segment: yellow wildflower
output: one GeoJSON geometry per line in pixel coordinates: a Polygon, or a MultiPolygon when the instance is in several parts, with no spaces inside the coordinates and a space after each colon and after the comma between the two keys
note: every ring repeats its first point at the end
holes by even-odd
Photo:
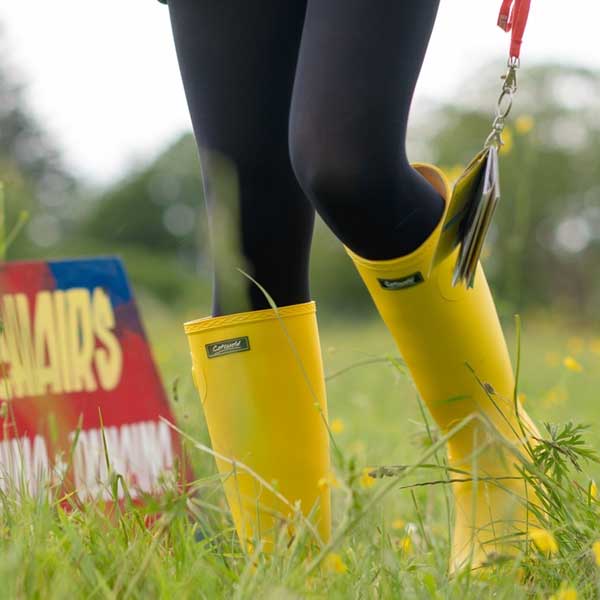
{"type": "Polygon", "coordinates": [[[578,336],[573,336],[568,339],[567,344],[567,348],[570,353],[575,355],[583,353],[585,348],[585,340],[578,336]]]}
{"type": "Polygon", "coordinates": [[[563,365],[569,370],[573,372],[582,372],[583,368],[581,364],[572,356],[568,356],[563,359],[563,365]]]}
{"type": "Polygon", "coordinates": [[[321,491],[327,488],[331,488],[335,489],[340,488],[340,484],[336,477],[334,473],[329,472],[326,477],[323,477],[318,480],[317,485],[321,491]]]}
{"type": "Polygon", "coordinates": [[[592,551],[594,555],[596,564],[600,567],[600,541],[597,541],[593,543],[592,547],[592,551]]]}
{"type": "Polygon", "coordinates": [[[403,553],[405,554],[409,554],[412,550],[413,548],[411,539],[409,536],[405,536],[399,541],[398,546],[399,550],[403,553]]]}
{"type": "Polygon", "coordinates": [[[543,399],[543,405],[546,407],[563,404],[567,400],[568,396],[567,390],[561,386],[555,386],[549,390],[546,394],[543,399]]]}
{"type": "Polygon", "coordinates": [[[556,352],[547,352],[545,355],[545,363],[552,367],[556,367],[559,366],[560,362],[560,357],[558,353],[556,352]]]}
{"type": "Polygon", "coordinates": [[[368,474],[374,469],[371,467],[364,467],[360,479],[360,486],[364,488],[369,488],[373,486],[376,482],[375,478],[372,477],[368,474]]]}
{"type": "Polygon", "coordinates": [[[337,434],[343,432],[345,428],[345,424],[344,423],[341,419],[337,418],[332,421],[330,426],[332,433],[337,434]]]}
{"type": "Polygon", "coordinates": [[[513,140],[513,135],[511,130],[509,127],[505,127],[504,132],[503,130],[502,136],[503,144],[500,150],[501,154],[506,154],[510,153],[514,145],[513,140]]]}
{"type": "Polygon", "coordinates": [[[595,338],[589,341],[589,349],[592,353],[596,354],[600,354],[600,338],[595,338]]]}
{"type": "Polygon", "coordinates": [[[558,553],[558,545],[553,535],[549,530],[541,529],[533,529],[530,534],[531,539],[539,551],[547,555],[552,555],[558,553]]]}
{"type": "Polygon", "coordinates": [[[453,166],[445,169],[445,171],[447,178],[450,183],[455,183],[459,178],[463,172],[465,168],[462,164],[457,164],[453,166]]]}
{"type": "Polygon", "coordinates": [[[325,561],[325,567],[328,572],[335,573],[344,573],[348,570],[347,566],[344,562],[340,555],[336,553],[331,553],[326,556],[325,561]]]}
{"type": "Polygon", "coordinates": [[[394,520],[393,520],[391,525],[393,530],[398,530],[403,529],[405,525],[405,521],[402,519],[396,519],[394,520]]]}
{"type": "Polygon", "coordinates": [[[590,484],[590,494],[591,498],[596,499],[598,499],[598,490],[596,482],[593,479],[590,484]]]}
{"type": "Polygon", "coordinates": [[[572,587],[567,586],[563,586],[558,590],[556,594],[553,594],[550,598],[550,600],[577,600],[578,595],[576,589],[572,587]]]}
{"type": "Polygon", "coordinates": [[[534,118],[530,115],[521,115],[516,119],[515,124],[515,129],[519,135],[525,135],[529,133],[533,129],[534,125],[534,118]]]}

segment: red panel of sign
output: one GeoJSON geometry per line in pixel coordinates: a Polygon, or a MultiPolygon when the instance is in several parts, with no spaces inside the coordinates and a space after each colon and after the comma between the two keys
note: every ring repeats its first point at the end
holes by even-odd
{"type": "Polygon", "coordinates": [[[107,483],[106,444],[112,470],[124,476],[132,496],[159,492],[167,477],[172,480],[174,465],[182,465],[180,440],[163,419],[173,420],[122,263],[117,258],[94,258],[68,261],[10,262],[0,265],[0,475],[0,490],[24,482],[34,494],[49,484],[67,481],[81,499],[101,497],[112,499],[107,483]]]}

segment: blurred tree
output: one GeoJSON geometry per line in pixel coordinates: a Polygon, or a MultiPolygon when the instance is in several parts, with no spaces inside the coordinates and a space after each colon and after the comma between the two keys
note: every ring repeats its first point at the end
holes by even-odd
{"type": "MultiPolygon", "coordinates": [[[[90,213],[82,230],[87,238],[120,248],[135,246],[155,255],[159,253],[178,256],[182,263],[195,270],[206,284],[211,279],[210,250],[208,239],[207,217],[203,197],[201,173],[195,142],[192,134],[186,134],[169,147],[150,165],[118,182],[99,198],[96,209],[90,213]]],[[[319,220],[315,234],[311,267],[315,297],[324,303],[351,311],[368,303],[368,297],[341,245],[319,220]],[[339,306],[342,299],[346,306],[339,306]]],[[[225,157],[211,153],[212,171],[220,177],[232,177],[235,172],[225,157]]],[[[182,293],[178,285],[173,283],[175,294],[182,293]]]]}
{"type": "MultiPolygon", "coordinates": [[[[519,90],[508,124],[501,159],[502,197],[487,245],[486,270],[506,314],[516,310],[557,308],[582,318],[598,318],[600,263],[600,122],[597,100],[600,96],[600,73],[571,66],[546,64],[524,69],[519,73],[519,90]]],[[[12,251],[11,257],[49,257],[96,253],[123,254],[133,278],[169,302],[182,298],[208,304],[210,292],[210,255],[199,163],[192,134],[185,134],[148,165],[133,172],[93,198],[63,167],[57,150],[24,103],[24,90],[0,53],[0,178],[6,182],[10,219],[23,209],[31,211],[31,223],[12,251]]],[[[484,67],[480,75],[464,81],[459,96],[451,104],[431,106],[416,114],[411,129],[411,155],[420,160],[432,160],[456,176],[483,143],[490,127],[504,66],[500,63],[484,67]]],[[[320,220],[316,222],[311,269],[313,294],[323,308],[369,314],[371,303],[342,247],[320,220]]],[[[223,178],[231,177],[232,168],[222,168],[223,178]]]]}
{"type": "MultiPolygon", "coordinates": [[[[9,63],[7,52],[0,52],[0,179],[5,183],[7,218],[10,224],[22,210],[28,211],[30,216],[25,235],[20,235],[11,248],[11,256],[29,256],[38,252],[40,248],[48,248],[59,242],[62,236],[69,228],[76,213],[70,201],[77,195],[76,179],[69,175],[62,163],[56,146],[43,129],[27,105],[25,94],[26,90],[9,63]]],[[[0,27],[0,48],[2,44],[2,31],[0,27]]]]}
{"type": "MultiPolygon", "coordinates": [[[[490,234],[485,267],[505,311],[558,306],[582,316],[594,316],[600,289],[595,283],[600,273],[600,178],[595,161],[600,152],[600,121],[595,103],[600,94],[600,74],[566,65],[542,65],[519,72],[519,91],[506,129],[505,146],[501,155],[502,199],[490,234]]],[[[194,141],[191,134],[180,138],[148,167],[127,177],[102,195],[83,230],[87,237],[118,247],[133,245],[155,253],[176,254],[208,282],[210,269],[206,222],[199,167],[194,141]]],[[[435,105],[416,118],[412,131],[412,155],[438,163],[454,174],[478,151],[488,133],[504,67],[498,64],[485,67],[480,76],[468,79],[461,88],[461,96],[449,105],[435,105]]],[[[341,246],[318,219],[315,231],[311,269],[314,295],[321,305],[363,312],[371,304],[341,246]]]]}
{"type": "MultiPolygon", "coordinates": [[[[169,235],[162,222],[152,228],[152,207],[164,212],[164,205],[174,200],[167,184],[178,185],[176,157],[173,164],[165,157],[166,166],[159,174],[166,173],[165,177],[155,178],[151,169],[148,178],[149,197],[157,200],[152,202],[130,183],[119,183],[114,194],[120,202],[113,206],[108,200],[113,190],[99,196],[94,190],[86,189],[64,166],[57,146],[46,132],[27,103],[27,88],[9,62],[9,52],[0,52],[0,180],[5,184],[6,216],[9,226],[16,221],[20,212],[27,211],[30,215],[25,229],[10,247],[8,259],[38,258],[43,259],[99,254],[118,254],[124,259],[135,285],[141,285],[165,300],[172,301],[187,295],[188,303],[197,302],[198,290],[206,290],[201,296],[209,297],[208,282],[200,281],[193,271],[184,267],[174,254],[180,238],[171,236],[170,253],[165,251],[164,237],[169,235]],[[140,241],[145,235],[158,242],[145,247],[140,241]],[[119,232],[121,227],[132,239],[119,232]]],[[[194,151],[190,148],[182,157],[189,164],[185,171],[197,186],[183,191],[190,204],[198,194],[199,182],[194,151]]],[[[180,232],[182,225],[181,210],[176,208],[166,219],[166,227],[180,232]]],[[[191,213],[191,224],[195,221],[195,212],[191,213]]],[[[3,41],[0,27],[0,50],[3,41]]],[[[182,215],[189,220],[190,212],[182,215]]]]}
{"type": "Polygon", "coordinates": [[[99,195],[83,221],[78,236],[70,243],[73,250],[97,253],[108,252],[123,256],[133,281],[156,294],[164,301],[190,303],[208,308],[210,301],[210,260],[200,167],[194,139],[191,133],[181,137],[149,164],[130,174],[99,195]]]}
{"type": "Polygon", "coordinates": [[[204,207],[200,168],[193,136],[188,134],[181,137],[161,154],[155,161],[117,183],[101,195],[94,210],[90,213],[83,228],[85,234],[112,244],[134,244],[156,251],[176,253],[193,263],[197,254],[198,238],[204,239],[205,219],[198,217],[204,214],[204,207]]]}

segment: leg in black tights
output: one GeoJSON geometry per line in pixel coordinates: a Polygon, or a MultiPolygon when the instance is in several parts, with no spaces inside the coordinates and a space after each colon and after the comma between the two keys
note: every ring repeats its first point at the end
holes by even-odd
{"type": "Polygon", "coordinates": [[[294,86],[289,141],[296,175],[316,208],[341,241],[362,257],[377,259],[394,258],[413,250],[431,233],[443,210],[442,198],[409,166],[405,151],[405,136],[410,103],[437,11],[438,0],[308,0],[308,9],[305,0],[169,0],[173,31],[185,90],[203,165],[216,273],[213,315],[265,308],[267,304],[263,294],[236,270],[242,267],[266,288],[279,306],[309,300],[308,264],[314,212],[302,194],[291,167],[288,148],[288,124],[292,91],[294,86]],[[214,190],[212,165],[202,148],[219,151],[233,161],[237,172],[237,186],[214,190]],[[301,36],[302,42],[297,73],[296,68],[301,36]]]}
{"type": "Polygon", "coordinates": [[[244,269],[263,286],[280,306],[309,301],[308,271],[309,255],[315,211],[303,194],[292,170],[288,148],[289,109],[306,2],[302,0],[168,0],[178,59],[203,169],[215,266],[215,295],[213,303],[213,316],[265,308],[269,306],[261,291],[236,269],[244,269]],[[237,185],[220,185],[206,149],[220,152],[233,162],[237,175],[237,185]]]}
{"type": "Polygon", "coordinates": [[[359,255],[373,260],[394,258],[411,252],[425,240],[438,222],[443,210],[443,201],[431,186],[410,167],[404,148],[409,108],[437,11],[439,0],[309,0],[294,90],[290,128],[290,146],[294,167],[301,184],[314,203],[319,213],[342,242],[359,255]]]}

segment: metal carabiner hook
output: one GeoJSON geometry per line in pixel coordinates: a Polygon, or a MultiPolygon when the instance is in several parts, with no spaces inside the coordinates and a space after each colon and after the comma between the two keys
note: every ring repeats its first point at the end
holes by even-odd
{"type": "Polygon", "coordinates": [[[503,81],[502,89],[497,101],[496,108],[496,114],[492,126],[492,130],[488,136],[484,144],[484,149],[495,145],[499,150],[503,144],[502,137],[502,133],[505,124],[505,120],[508,116],[511,110],[513,102],[513,97],[517,90],[517,77],[516,72],[520,65],[519,58],[513,57],[508,60],[508,71],[500,77],[503,81]]]}
{"type": "Polygon", "coordinates": [[[503,86],[503,91],[510,91],[514,94],[517,90],[517,71],[520,66],[520,58],[513,57],[508,60],[507,65],[508,69],[506,73],[501,77],[504,81],[503,86]]]}

